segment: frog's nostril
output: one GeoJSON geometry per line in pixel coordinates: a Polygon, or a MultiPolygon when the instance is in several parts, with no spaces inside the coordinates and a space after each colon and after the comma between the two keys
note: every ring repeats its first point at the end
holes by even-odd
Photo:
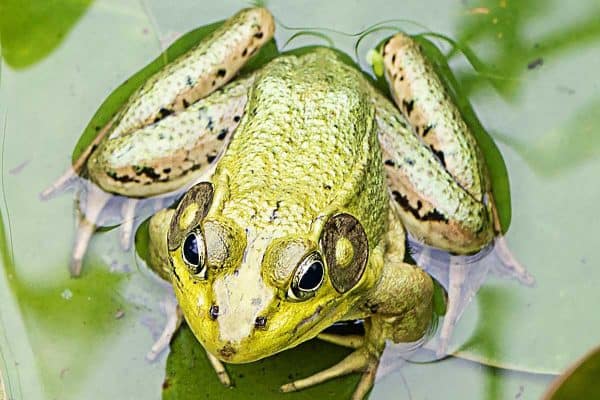
{"type": "Polygon", "coordinates": [[[215,305],[212,305],[210,308],[209,313],[210,317],[212,320],[216,320],[219,315],[219,306],[215,305]]]}
{"type": "Polygon", "coordinates": [[[265,327],[267,322],[267,318],[262,316],[260,316],[255,319],[255,327],[258,328],[263,328],[265,327]]]}
{"type": "Polygon", "coordinates": [[[229,343],[219,350],[220,357],[221,356],[224,361],[228,360],[237,353],[236,349],[232,346],[229,343]]]}

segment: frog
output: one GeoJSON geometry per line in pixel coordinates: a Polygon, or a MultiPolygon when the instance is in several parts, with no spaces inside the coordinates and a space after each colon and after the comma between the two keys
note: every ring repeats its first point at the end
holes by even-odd
{"type": "MultiPolygon", "coordinates": [[[[84,221],[74,252],[73,275],[79,275],[82,255],[100,209],[112,194],[136,200],[183,191],[177,205],[159,210],[150,220],[150,267],[171,284],[178,302],[162,342],[153,351],[157,354],[184,319],[204,349],[222,384],[232,385],[224,364],[254,362],[316,338],[354,349],[347,357],[328,369],[281,386],[283,392],[296,391],[351,372],[362,374],[352,398],[364,399],[371,390],[386,343],[422,343],[434,322],[434,279],[407,254],[407,234],[426,245],[456,254],[472,254],[495,242],[504,245],[485,160],[474,137],[433,66],[413,37],[399,31],[379,48],[392,99],[379,91],[371,79],[332,48],[318,47],[300,55],[280,55],[252,73],[238,74],[242,66],[274,36],[275,22],[268,9],[257,7],[241,10],[193,48],[157,72],[135,92],[69,170],[46,194],[63,185],[72,174],[85,173],[101,205],[84,221]],[[339,335],[325,332],[334,322],[363,319],[364,335],[339,335]]],[[[507,258],[507,263],[519,269],[518,262],[507,258]]]]}

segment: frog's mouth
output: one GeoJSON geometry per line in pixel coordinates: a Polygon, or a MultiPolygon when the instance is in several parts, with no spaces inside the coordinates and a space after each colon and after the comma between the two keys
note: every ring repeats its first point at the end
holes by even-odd
{"type": "Polygon", "coordinates": [[[278,327],[287,326],[280,323],[283,321],[273,321],[276,327],[270,329],[268,318],[264,320],[257,320],[258,324],[255,328],[254,334],[237,343],[218,341],[217,347],[211,347],[210,343],[203,343],[207,350],[222,361],[229,363],[247,363],[259,360],[297,346],[302,343],[315,337],[322,331],[342,317],[338,304],[330,309],[320,305],[313,312],[293,327],[289,327],[284,331],[278,327]]]}

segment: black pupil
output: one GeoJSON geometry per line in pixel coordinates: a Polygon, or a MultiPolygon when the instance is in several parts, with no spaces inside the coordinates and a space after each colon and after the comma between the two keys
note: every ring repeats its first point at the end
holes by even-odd
{"type": "Polygon", "coordinates": [[[185,261],[189,264],[193,266],[198,266],[199,262],[199,254],[197,238],[195,234],[189,234],[185,240],[183,246],[183,254],[185,261]]]}
{"type": "Polygon", "coordinates": [[[316,261],[311,264],[311,265],[305,272],[301,278],[298,287],[302,290],[308,290],[306,291],[314,290],[320,283],[323,277],[324,272],[322,262],[316,261]]]}

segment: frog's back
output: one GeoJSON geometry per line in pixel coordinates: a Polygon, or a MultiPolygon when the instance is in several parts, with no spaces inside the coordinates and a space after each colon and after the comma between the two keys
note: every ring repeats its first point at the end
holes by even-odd
{"type": "Polygon", "coordinates": [[[295,230],[307,230],[312,220],[329,207],[354,203],[365,185],[383,187],[381,174],[368,172],[380,161],[380,153],[373,125],[374,110],[364,78],[358,72],[342,63],[332,51],[323,49],[300,57],[282,57],[267,65],[258,78],[252,90],[244,116],[225,154],[219,163],[215,179],[226,173],[229,188],[228,201],[224,204],[223,213],[242,224],[259,228],[276,227],[285,234],[295,230]]]}

